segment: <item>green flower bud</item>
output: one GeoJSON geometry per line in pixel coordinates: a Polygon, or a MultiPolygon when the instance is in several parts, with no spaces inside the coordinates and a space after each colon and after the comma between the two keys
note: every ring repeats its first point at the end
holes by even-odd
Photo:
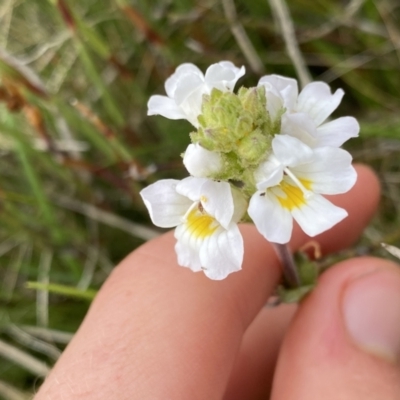
{"type": "Polygon", "coordinates": [[[272,137],[267,137],[262,133],[260,129],[256,129],[248,135],[241,140],[237,147],[236,152],[240,161],[242,167],[245,168],[253,167],[255,168],[264,160],[271,149],[271,145],[272,137]]]}
{"type": "Polygon", "coordinates": [[[266,103],[267,103],[265,91],[265,87],[261,86],[247,89],[243,87],[239,89],[238,96],[244,109],[250,113],[252,121],[254,126],[260,129],[266,136],[270,136],[274,133],[271,129],[271,120],[266,108],[266,103]]]}
{"type": "MultiPolygon", "coordinates": [[[[203,96],[202,114],[198,119],[201,126],[196,134],[192,134],[192,140],[198,141],[201,145],[210,150],[224,152],[229,152],[234,149],[237,140],[243,136],[241,126],[238,126],[238,120],[242,121],[241,114],[243,110],[240,100],[236,95],[230,92],[222,92],[217,89],[213,89],[210,96],[203,96]]],[[[251,124],[251,120],[248,116],[247,124],[251,124]]]]}

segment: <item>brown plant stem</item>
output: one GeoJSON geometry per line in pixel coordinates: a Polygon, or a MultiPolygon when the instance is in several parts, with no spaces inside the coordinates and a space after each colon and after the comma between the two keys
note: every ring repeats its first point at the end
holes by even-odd
{"type": "Polygon", "coordinates": [[[282,265],[284,278],[286,282],[290,288],[297,288],[301,286],[301,282],[293,256],[291,251],[288,245],[284,244],[273,243],[276,252],[280,260],[282,265]]]}

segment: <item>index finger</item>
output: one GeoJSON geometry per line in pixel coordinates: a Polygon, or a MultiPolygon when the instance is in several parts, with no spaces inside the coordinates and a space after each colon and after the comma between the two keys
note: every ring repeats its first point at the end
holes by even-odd
{"type": "MultiPolygon", "coordinates": [[[[256,231],[252,225],[243,225],[241,229],[245,243],[245,257],[242,272],[230,275],[225,281],[212,281],[205,276],[177,266],[173,249],[174,239],[171,232],[144,245],[127,257],[112,274],[99,293],[79,331],[38,393],[36,400],[53,398],[62,393],[64,399],[108,399],[112,398],[125,399],[216,399],[222,396],[244,332],[276,286],[280,278],[280,267],[273,249],[256,231]]],[[[342,196],[336,196],[336,203],[349,202],[349,217],[336,228],[347,230],[346,237],[341,236],[337,241],[345,245],[356,238],[375,209],[378,195],[377,179],[367,168],[359,168],[359,181],[350,192],[342,196]],[[362,205],[354,201],[357,197],[365,199],[362,205]]],[[[301,245],[307,238],[297,232],[293,242],[294,247],[301,245]]],[[[323,245],[330,236],[320,235],[323,245]]]]}

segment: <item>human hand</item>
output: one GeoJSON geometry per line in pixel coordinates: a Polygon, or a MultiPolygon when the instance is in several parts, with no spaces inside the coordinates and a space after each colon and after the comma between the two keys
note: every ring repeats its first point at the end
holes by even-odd
{"type": "MultiPolygon", "coordinates": [[[[118,400],[151,399],[174,400],[203,399],[245,400],[262,399],[285,400],[339,399],[387,400],[400,398],[400,370],[395,361],[400,351],[400,273],[392,263],[374,258],[361,258],[344,261],[323,274],[316,288],[296,310],[296,306],[263,307],[280,280],[281,270],[273,249],[251,225],[242,225],[242,231],[246,248],[243,270],[222,281],[209,280],[204,275],[176,265],[173,233],[168,233],[142,246],[121,262],[99,292],[78,332],[37,394],[35,400],[59,399],[118,400]]],[[[325,255],[351,245],[358,237],[376,209],[379,196],[379,184],[369,168],[358,166],[358,183],[349,193],[331,198],[335,203],[349,211],[349,217],[317,238],[325,255]]],[[[291,246],[295,250],[309,240],[298,228],[294,233],[291,246]]]]}

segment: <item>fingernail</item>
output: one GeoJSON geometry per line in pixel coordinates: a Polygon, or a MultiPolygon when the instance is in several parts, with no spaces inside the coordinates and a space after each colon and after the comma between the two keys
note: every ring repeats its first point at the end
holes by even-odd
{"type": "Polygon", "coordinates": [[[400,274],[388,271],[376,271],[352,281],[344,291],[343,302],[343,307],[344,319],[348,332],[356,344],[364,350],[387,360],[394,361],[398,361],[400,357],[400,274]]]}

